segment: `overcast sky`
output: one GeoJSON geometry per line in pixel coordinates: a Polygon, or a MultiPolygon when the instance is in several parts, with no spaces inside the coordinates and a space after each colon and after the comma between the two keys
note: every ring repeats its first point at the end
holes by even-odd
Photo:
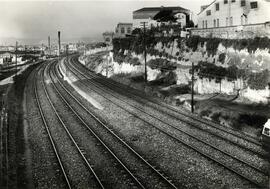
{"type": "Polygon", "coordinates": [[[118,1],[114,0],[100,1],[33,1],[0,1],[0,44],[6,44],[15,39],[27,39],[25,43],[39,43],[42,41],[46,41],[49,34],[52,38],[56,38],[57,32],[59,29],[62,33],[62,37],[66,39],[77,40],[85,38],[97,39],[102,39],[102,33],[105,31],[113,31],[118,22],[132,22],[132,11],[143,7],[156,6],[180,6],[191,10],[196,15],[199,11],[201,5],[211,3],[212,0],[186,0],[170,1],[166,0],[160,1],[146,0],[148,1],[136,0],[124,0],[118,1]]]}

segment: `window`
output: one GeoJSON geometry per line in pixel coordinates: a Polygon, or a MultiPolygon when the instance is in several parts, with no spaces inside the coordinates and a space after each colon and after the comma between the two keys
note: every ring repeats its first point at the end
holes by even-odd
{"type": "Polygon", "coordinates": [[[246,5],[246,1],[245,0],[241,0],[241,7],[247,6],[246,5]]]}
{"type": "Polygon", "coordinates": [[[202,23],[202,28],[204,28],[205,27],[204,20],[202,23]]]}
{"type": "Polygon", "coordinates": [[[216,20],[214,18],[214,27],[216,27],[216,20]]]}
{"type": "Polygon", "coordinates": [[[219,27],[219,19],[217,19],[217,27],[219,27]]]}
{"type": "Polygon", "coordinates": [[[230,17],[230,26],[234,25],[233,24],[233,17],[230,17]]]}
{"type": "Polygon", "coordinates": [[[264,131],[265,136],[266,135],[270,135],[270,129],[269,128],[265,128],[264,131]]]}
{"type": "Polygon", "coordinates": [[[241,19],[241,25],[244,25],[244,16],[242,14],[241,19]]]}
{"type": "Polygon", "coordinates": [[[207,28],[207,21],[205,21],[205,28],[207,28]]]}
{"type": "Polygon", "coordinates": [[[211,15],[211,10],[207,10],[206,14],[207,16],[211,15]]]}
{"type": "Polygon", "coordinates": [[[127,33],[131,33],[131,28],[129,26],[127,29],[127,33]]]}
{"type": "Polygon", "coordinates": [[[227,27],[229,23],[228,22],[228,17],[226,17],[226,25],[227,27]]]}
{"type": "Polygon", "coordinates": [[[235,0],[231,0],[232,3],[237,2],[235,0]]]}
{"type": "Polygon", "coordinates": [[[253,9],[258,8],[258,4],[256,0],[255,2],[250,2],[250,6],[252,10],[253,9]]]}
{"type": "Polygon", "coordinates": [[[219,11],[220,7],[219,9],[219,3],[214,4],[216,5],[216,11],[219,11]]]}
{"type": "Polygon", "coordinates": [[[125,28],[123,26],[121,29],[121,33],[125,33],[125,28]]]}
{"type": "Polygon", "coordinates": [[[228,4],[228,0],[224,0],[224,4],[228,4]]]}

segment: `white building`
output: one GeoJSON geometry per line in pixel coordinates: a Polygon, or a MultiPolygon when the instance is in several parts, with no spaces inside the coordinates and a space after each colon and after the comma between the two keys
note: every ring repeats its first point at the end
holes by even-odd
{"type": "Polygon", "coordinates": [[[159,25],[160,23],[156,20],[153,18],[157,15],[163,12],[169,12],[174,16],[177,18],[177,23],[181,24],[182,27],[186,26],[190,19],[190,11],[181,7],[166,7],[160,6],[162,7],[147,7],[137,10],[133,12],[133,28],[141,28],[143,27],[143,23],[145,23],[146,28],[155,27],[159,25]]]}
{"type": "Polygon", "coordinates": [[[118,23],[115,29],[115,33],[114,37],[119,38],[123,38],[127,36],[127,35],[131,35],[132,31],[132,23],[118,23]]]}
{"type": "Polygon", "coordinates": [[[198,15],[198,28],[213,28],[233,26],[237,26],[257,24],[262,24],[270,21],[270,0],[216,0],[207,6],[202,6],[201,11],[198,15]]]}

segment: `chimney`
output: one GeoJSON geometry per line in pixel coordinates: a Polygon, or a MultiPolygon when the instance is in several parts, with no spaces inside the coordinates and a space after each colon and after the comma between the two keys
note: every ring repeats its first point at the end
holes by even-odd
{"type": "Polygon", "coordinates": [[[61,46],[60,35],[60,31],[58,31],[58,56],[60,56],[61,46]]]}

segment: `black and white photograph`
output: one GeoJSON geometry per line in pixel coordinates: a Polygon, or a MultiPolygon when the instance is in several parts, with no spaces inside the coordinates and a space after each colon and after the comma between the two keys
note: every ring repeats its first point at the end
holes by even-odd
{"type": "Polygon", "coordinates": [[[0,189],[260,189],[270,189],[270,0],[75,0],[0,0],[0,189]]]}

